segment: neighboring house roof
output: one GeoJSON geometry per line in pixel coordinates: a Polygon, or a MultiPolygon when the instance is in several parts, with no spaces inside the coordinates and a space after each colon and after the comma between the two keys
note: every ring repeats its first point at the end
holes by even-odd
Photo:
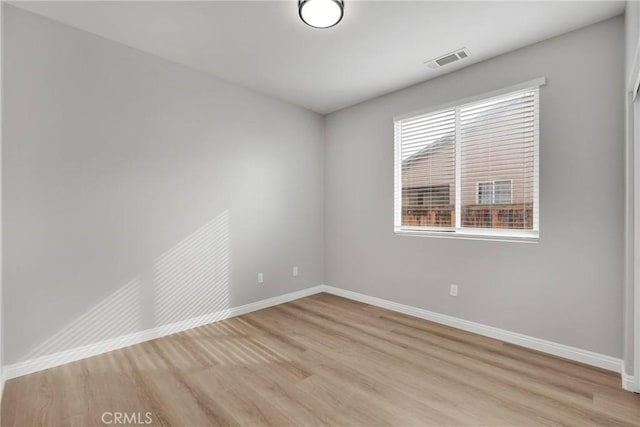
{"type": "Polygon", "coordinates": [[[432,143],[428,144],[423,148],[410,156],[402,162],[404,166],[410,166],[410,164],[423,158],[427,155],[438,150],[439,149],[449,142],[452,142],[454,137],[453,132],[452,134],[448,134],[441,137],[432,143]]]}
{"type": "MultiPolygon", "coordinates": [[[[453,130],[452,133],[444,135],[432,143],[429,144],[420,150],[413,154],[403,161],[403,166],[408,166],[415,161],[425,157],[427,155],[438,150],[455,137],[453,130]]],[[[500,111],[504,111],[521,101],[518,99],[514,99],[513,102],[505,103],[502,107],[488,111],[484,113],[479,113],[478,116],[474,117],[478,124],[476,126],[469,128],[469,132],[486,125],[482,121],[478,120],[482,118],[483,115],[494,115],[500,111]]]]}

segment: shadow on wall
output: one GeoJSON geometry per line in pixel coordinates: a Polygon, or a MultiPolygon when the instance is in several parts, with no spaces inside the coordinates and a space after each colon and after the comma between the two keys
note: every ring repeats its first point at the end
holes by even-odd
{"type": "MultiPolygon", "coordinates": [[[[231,261],[229,211],[224,211],[157,258],[149,267],[152,279],[151,288],[153,296],[154,325],[163,327],[163,332],[168,333],[199,324],[205,316],[209,322],[227,317],[230,307],[231,261]]],[[[20,360],[27,360],[69,349],[77,351],[79,347],[95,343],[97,337],[108,337],[112,339],[106,346],[117,347],[118,336],[124,343],[126,336],[143,330],[142,307],[142,297],[149,294],[144,292],[146,272],[141,272],[138,276],[130,280],[106,298],[20,358],[20,360]]],[[[96,351],[92,348],[87,353],[96,351]]]]}
{"type": "Polygon", "coordinates": [[[138,326],[141,322],[140,301],[140,280],[136,278],[121,287],[116,291],[55,334],[26,354],[21,360],[26,360],[55,352],[64,349],[68,349],[94,342],[96,337],[102,332],[108,333],[112,337],[125,335],[136,331],[138,326]]]}
{"type": "Polygon", "coordinates": [[[229,217],[228,210],[224,212],[159,257],[154,264],[153,275],[156,325],[166,325],[187,320],[214,313],[225,315],[230,307],[230,254],[229,217]]]}

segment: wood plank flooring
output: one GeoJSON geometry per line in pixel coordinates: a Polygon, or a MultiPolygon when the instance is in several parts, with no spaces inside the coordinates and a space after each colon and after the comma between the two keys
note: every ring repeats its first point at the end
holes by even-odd
{"type": "Polygon", "coordinates": [[[119,413],[135,418],[117,418],[128,425],[146,422],[148,412],[153,425],[190,426],[245,425],[302,426],[334,425],[339,426],[457,426],[470,425],[505,426],[562,425],[640,426],[640,396],[622,390],[618,375],[495,340],[327,294],[317,295],[8,381],[2,403],[1,426],[102,426],[119,413]]]}

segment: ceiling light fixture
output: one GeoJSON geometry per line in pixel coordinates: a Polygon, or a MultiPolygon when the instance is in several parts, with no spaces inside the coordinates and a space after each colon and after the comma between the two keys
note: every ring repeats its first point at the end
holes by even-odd
{"type": "Polygon", "coordinates": [[[344,0],[299,0],[298,3],[300,18],[308,25],[315,28],[328,28],[334,26],[341,21],[344,13],[344,0]]]}

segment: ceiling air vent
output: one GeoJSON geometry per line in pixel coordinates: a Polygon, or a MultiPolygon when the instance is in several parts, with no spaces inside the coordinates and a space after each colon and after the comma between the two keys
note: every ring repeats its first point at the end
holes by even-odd
{"type": "Polygon", "coordinates": [[[470,54],[467,48],[463,48],[456,51],[447,54],[435,59],[431,60],[425,62],[429,68],[436,69],[441,67],[463,59],[467,58],[470,54]]]}

